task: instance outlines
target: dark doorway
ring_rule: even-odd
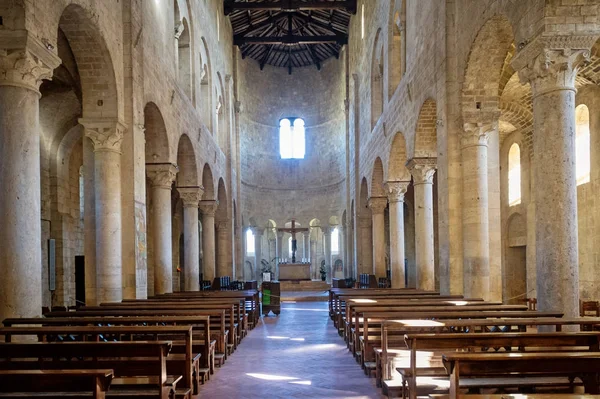
[[[85,305],[85,263],[84,256],[75,256],[75,278],[76,300],[76,306],[80,306]]]

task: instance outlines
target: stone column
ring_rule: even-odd
[[[177,166],[169,163],[162,164],[146,164],[146,172],[151,182],[152,214],[152,222],[153,230],[152,234],[154,253],[154,291],[155,295],[173,292],[173,284],[172,280],[173,268],[173,261],[172,220],[171,191],[173,182],[175,179],[177,171]]]
[[[307,261],[309,257],[310,247],[310,231],[306,231],[302,233],[303,235],[303,256]]]
[[[488,135],[497,128],[497,120],[489,123],[465,123],[464,130],[461,140],[462,149],[463,185],[463,253],[464,271],[464,296],[468,298],[483,298],[489,301],[490,295],[489,231],[488,204],[488,172],[487,145]]]
[[[228,219],[219,220],[216,224],[217,240],[217,254],[218,252],[217,261],[217,277],[230,276],[232,271],[231,267],[228,263],[227,253],[229,248],[228,242],[228,237],[230,221]]]
[[[404,197],[410,182],[408,181],[399,181],[397,182],[390,182],[386,183],[386,187],[390,210],[389,208],[390,249],[391,283],[391,288],[405,288],[405,273],[404,269],[405,261],[405,254],[404,213]]]
[[[318,270],[320,266],[318,263],[317,250],[317,228],[311,228],[311,232],[310,236],[313,236],[310,240],[310,253],[311,271],[312,279],[318,279]]]
[[[413,177],[415,197],[415,240],[417,275],[417,288],[430,291],[435,290],[434,226],[433,205],[433,179],[436,167],[436,158],[414,158],[409,161],[407,165]]]
[[[215,215],[218,205],[218,201],[214,200],[202,200],[199,207],[202,214],[202,232],[203,254],[203,279],[212,282],[214,280],[216,273],[215,238]]]
[[[343,224],[339,226],[338,235],[339,233],[339,254],[341,259],[343,263],[343,267],[342,271],[343,275],[344,278],[348,277],[347,273],[347,269],[346,246],[346,236],[345,232],[346,230],[346,226],[347,225]]]
[[[199,291],[199,255],[200,251],[199,246],[198,209],[199,202],[202,198],[203,190],[201,187],[179,187],[178,190],[183,203],[183,220],[184,250],[184,285],[185,291]]]
[[[283,239],[284,233],[277,230],[276,235],[276,250],[275,279],[279,281],[279,269],[280,261],[282,257],[283,245]]]
[[[372,214],[373,259],[373,273],[377,278],[386,277],[385,250],[385,230],[384,211],[387,204],[387,198],[383,197],[371,197],[368,201],[368,205],[371,210]]]
[[[354,245],[354,228],[355,230],[354,222],[355,218],[351,214],[349,226],[346,230],[347,253],[348,269],[348,277],[356,278],[356,267]]]
[[[94,306],[98,304],[96,298],[97,291],[96,282],[96,235],[95,210],[94,157],[93,143],[88,139],[83,137],[83,156],[84,178],[84,251],[85,273],[85,299],[86,305]]]
[[[324,246],[325,258],[327,273],[327,283],[331,283],[333,268],[332,262],[331,235],[334,228],[327,226],[322,228],[324,239]]]
[[[253,280],[257,280],[262,277],[261,273],[262,249],[262,243],[263,229],[258,227],[253,227],[252,229],[255,239],[255,259],[253,271]]]
[[[3,44],[10,44],[11,50],[0,55],[0,138],[0,238],[2,248],[0,252],[0,319],[11,317],[35,317],[41,314],[42,303],[41,204],[40,167],[39,87],[43,79],[49,79],[54,68],[60,64],[60,60],[34,39],[26,37],[18,38],[11,35],[14,31],[3,31],[0,35]],[[27,42],[28,48],[16,49],[12,46]]]
[[[366,215],[359,215],[359,235],[360,241],[359,243],[361,251],[360,250],[361,255],[359,261],[358,270],[358,274],[368,273],[369,274],[373,273],[373,243],[372,239],[373,235],[372,230],[372,218]]]
[[[565,317],[577,317],[579,302],[577,196],[575,162],[575,80],[579,66],[591,56],[588,50],[594,44],[594,38],[578,37],[577,43],[569,43],[559,40],[552,42],[553,38],[548,38],[547,48],[529,59],[518,59],[513,61],[522,82],[529,82],[532,88],[534,119],[534,150],[535,212],[537,288],[539,310],[564,312]],[[568,48],[572,44],[576,45],[574,49]]]
[[[116,119],[90,119],[82,118],[78,122],[84,126],[85,134],[92,142],[94,147],[94,169],[96,217],[96,270],[97,302],[118,302],[122,300],[122,274],[121,189],[121,144],[126,127]]]

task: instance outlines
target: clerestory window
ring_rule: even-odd
[[[303,119],[299,118],[285,118],[280,120],[279,132],[280,144],[280,153],[281,159],[304,159],[305,155],[305,125]]]

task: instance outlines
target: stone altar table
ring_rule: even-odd
[[[284,263],[279,265],[279,281],[292,280],[306,280],[311,281],[311,275],[310,270],[311,264],[309,263]]]

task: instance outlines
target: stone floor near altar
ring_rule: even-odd
[[[283,303],[280,316],[263,317],[255,329],[251,331],[234,355],[215,374],[202,388],[200,397],[248,399],[255,398],[350,398],[354,399],[383,398],[374,385],[374,379],[368,379],[347,350],[344,340],[337,334],[328,315],[328,306],[326,302],[312,303]]]

